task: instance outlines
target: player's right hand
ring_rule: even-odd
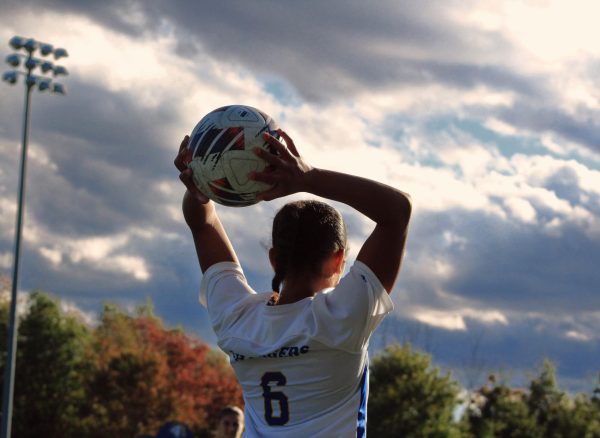
[[[264,138],[271,146],[275,153],[271,153],[261,148],[257,148],[253,151],[268,163],[267,168],[261,172],[254,172],[249,175],[251,179],[269,184],[271,188],[258,194],[257,199],[267,201],[305,190],[305,175],[313,169],[300,155],[293,141],[289,135],[282,130],[278,130],[285,143],[283,143],[268,133],[263,134]]]
[[[189,140],[189,136],[186,135],[181,142],[177,156],[174,160],[174,164],[180,172],[179,178],[186,187],[191,196],[199,202],[203,204],[207,203],[209,200],[198,188],[194,182],[192,169],[188,166],[192,159],[192,152],[187,147]]]

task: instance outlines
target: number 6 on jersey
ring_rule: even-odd
[[[275,383],[276,386],[285,386],[287,382],[286,377],[280,372],[266,372],[262,377],[261,382],[261,386],[263,389],[263,393],[265,413],[265,419],[268,424],[272,426],[278,426],[285,425],[289,420],[289,413],[288,398],[283,392],[277,391],[271,391],[271,387],[268,383]],[[273,407],[273,402],[278,402],[279,406],[279,416],[274,416]]]

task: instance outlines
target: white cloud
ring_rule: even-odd
[[[60,308],[63,313],[67,315],[72,316],[78,319],[83,322],[87,325],[91,327],[97,326],[99,322],[99,315],[95,312],[85,311],[78,306],[75,302],[64,299],[60,299]]]
[[[484,126],[492,131],[502,135],[509,136],[513,136],[518,134],[519,132],[515,127],[500,120],[496,118],[492,117],[488,118],[484,121]]]
[[[561,313],[555,313],[550,315],[538,312],[529,312],[525,311],[521,312],[515,311],[511,313],[511,319],[518,321],[533,321],[537,323],[538,328],[552,336],[558,336],[574,340],[580,342],[595,342],[600,339],[600,332],[597,331],[600,324],[600,313],[596,309],[575,314],[566,311]]]
[[[5,269],[7,269],[13,266],[13,254],[9,252],[2,252],[4,253],[0,253],[0,268]]]
[[[458,331],[466,331],[467,327],[463,318],[459,313],[450,311],[451,312],[431,310],[419,310],[413,314],[415,319],[425,324],[447,330]]]
[[[440,157],[446,165],[457,166],[466,180],[472,180],[487,173],[487,169],[491,166],[498,166],[501,158],[494,154],[490,149],[481,147],[480,145],[471,145],[466,142],[461,145],[449,149],[445,149]]]
[[[122,234],[123,235],[111,236],[106,236],[78,239],[67,243],[69,251],[69,257],[73,262],[77,263],[83,260],[88,260],[92,262],[96,262],[105,258],[116,249],[125,245],[128,239],[127,236]]]
[[[504,204],[508,209],[513,217],[517,219],[526,223],[535,223],[537,215],[535,210],[531,204],[531,203],[524,199],[515,197],[514,197],[504,199]]]
[[[509,32],[515,45],[519,46],[527,54],[549,65],[554,65],[579,58],[597,56],[600,52],[597,45],[592,42],[600,40],[600,31],[598,27],[596,18],[600,15],[600,6],[595,0],[576,0],[567,2],[560,0],[548,0],[541,2],[511,2],[503,4],[503,27]]]
[[[0,235],[5,239],[10,239],[14,234],[14,229],[16,217],[17,206],[16,197],[16,193],[13,199],[6,197],[0,198],[0,201],[2,205],[2,209],[0,209]]]
[[[473,309],[464,309],[463,312],[464,316],[468,317],[486,324],[498,324],[506,326],[510,323],[506,315],[502,312],[497,310]]]
[[[31,161],[35,163],[35,165],[39,166],[45,170],[48,170],[55,173],[58,169],[57,165],[52,161],[43,147],[38,144],[34,143],[29,145],[28,150],[28,161]]]
[[[488,325],[508,325],[508,320],[505,314],[496,310],[491,310],[467,308],[444,310],[422,309],[414,312],[412,316],[420,322],[435,327],[453,331],[467,331],[467,326],[466,319],[472,319]]]
[[[59,265],[62,261],[63,260],[62,253],[58,250],[44,246],[39,248],[39,251],[42,256],[48,260],[55,266]]]
[[[591,340],[589,336],[583,333],[581,333],[575,330],[570,330],[565,333],[565,337],[578,341],[587,342]]]
[[[106,259],[101,263],[100,268],[104,267],[110,270],[120,271],[132,275],[137,280],[145,282],[151,278],[151,275],[145,261],[142,257],[138,256],[117,255],[117,256]]]
[[[131,275],[137,280],[147,282],[151,277],[149,269],[145,260],[141,255],[133,255],[127,254],[128,250],[128,244],[130,239],[128,233],[123,234],[111,236],[102,236],[79,239],[65,239],[65,243],[60,245],[60,251],[62,257],[66,257],[76,264],[94,265],[98,269],[108,271],[119,272]]]
[[[142,254],[133,254],[129,244],[133,236],[141,237],[144,233],[138,233],[135,229],[114,235],[87,237],[79,237],[50,233],[42,227],[36,224],[29,224],[26,235],[27,240],[36,246],[41,256],[50,262],[54,269],[62,270],[64,262],[67,261],[81,268],[108,272],[125,274],[140,282],[148,282],[151,278],[151,273],[147,262]],[[146,238],[151,238],[152,233],[146,233]],[[38,242],[44,242],[44,245],[37,245]]]

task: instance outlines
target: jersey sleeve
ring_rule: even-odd
[[[226,328],[231,320],[239,312],[240,306],[244,299],[255,293],[250,287],[247,282],[241,267],[237,264],[232,262],[221,262],[213,265],[205,272],[202,278],[200,288],[199,300],[202,305],[207,308],[211,324],[218,337]]]
[[[334,289],[318,295],[315,297],[313,313],[317,327],[317,339],[327,345],[349,351],[359,351],[367,345],[371,335],[386,315],[392,311],[394,307],[389,295],[379,280],[369,267],[360,261],[356,261],[349,271]]]

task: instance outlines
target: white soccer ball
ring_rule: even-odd
[[[250,180],[248,176],[251,171],[261,172],[268,164],[252,151],[256,146],[271,152],[271,146],[263,139],[262,134],[267,131],[276,138],[281,138],[277,132],[277,126],[273,119],[265,113],[255,108],[241,105],[229,105],[212,111],[202,118],[191,133],[188,147],[192,152],[192,160],[188,166],[192,169],[194,182],[202,193],[214,201],[223,205],[240,207],[254,204],[258,201],[255,195],[271,187],[264,183]]]

